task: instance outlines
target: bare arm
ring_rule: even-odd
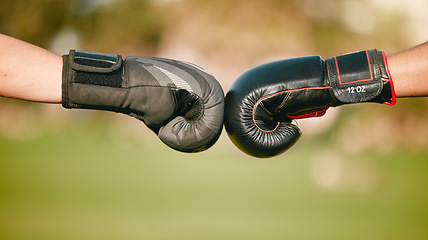
[[[428,96],[428,42],[425,43],[387,57],[390,73],[395,87],[396,97],[419,97]]]
[[[21,99],[31,101],[51,103],[61,103],[62,57],[53,53],[33,45],[11,37],[0,34],[0,96]]]

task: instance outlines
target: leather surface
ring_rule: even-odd
[[[252,156],[259,157],[272,157],[285,151],[295,144],[300,137],[301,131],[292,121],[289,115],[297,115],[325,108],[332,103],[327,89],[324,85],[323,61],[318,55],[300,58],[288,59],[264,64],[251,69],[239,76],[230,87],[225,100],[225,127],[229,136],[234,144],[243,151]]]
[[[387,73],[382,52],[375,50],[369,50],[344,55],[328,59],[324,61],[318,56],[312,56],[289,59],[268,63],[252,68],[238,77],[231,86],[225,98],[225,128],[232,142],[240,149],[251,156],[260,157],[268,157],[275,156],[285,151],[295,144],[301,134],[300,129],[293,123],[293,119],[321,116],[332,106],[337,106],[350,103],[373,102],[381,103],[393,102],[393,91],[390,77]]]

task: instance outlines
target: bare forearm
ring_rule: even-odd
[[[51,103],[61,103],[61,98],[62,61],[62,57],[53,53],[33,45],[8,36],[0,34],[0,96],[21,99],[31,101]]]
[[[399,97],[417,97],[428,96],[428,42],[423,44],[422,44],[404,51],[388,56],[388,64],[395,88],[396,96]]]

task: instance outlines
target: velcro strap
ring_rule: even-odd
[[[364,51],[336,57],[334,58],[335,62],[338,80],[339,85],[355,83],[360,82],[368,82],[374,80],[369,57],[367,52]]]
[[[383,89],[384,85],[381,78],[386,78],[384,62],[382,56],[382,52],[375,50],[369,50],[365,51],[357,52],[331,58],[326,60],[327,72],[329,79],[329,83],[332,87],[334,95],[341,103],[373,102],[380,102],[379,97]]]
[[[73,72],[71,82],[92,85],[105,86],[118,88],[122,87],[123,78],[122,74],[123,66],[123,61],[121,55],[116,55],[100,53],[82,51],[70,50],[69,55],[65,55],[67,56],[70,67]]]

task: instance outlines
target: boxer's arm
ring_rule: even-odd
[[[428,42],[391,55],[387,57],[390,73],[394,83],[396,95],[398,97],[417,97],[428,96]]]
[[[109,111],[123,113],[141,120],[158,135],[161,140],[170,147],[183,152],[198,152],[210,148],[217,140],[221,133],[223,125],[224,101],[224,94],[220,84],[210,73],[193,64],[171,59],[132,56],[124,59],[119,55],[71,50],[62,57],[28,43],[0,34],[0,96],[32,101],[50,103],[61,103],[64,108],[78,108]]]
[[[55,103],[61,103],[62,59],[60,56],[41,48],[14,38],[0,34],[0,96],[38,102]]]

